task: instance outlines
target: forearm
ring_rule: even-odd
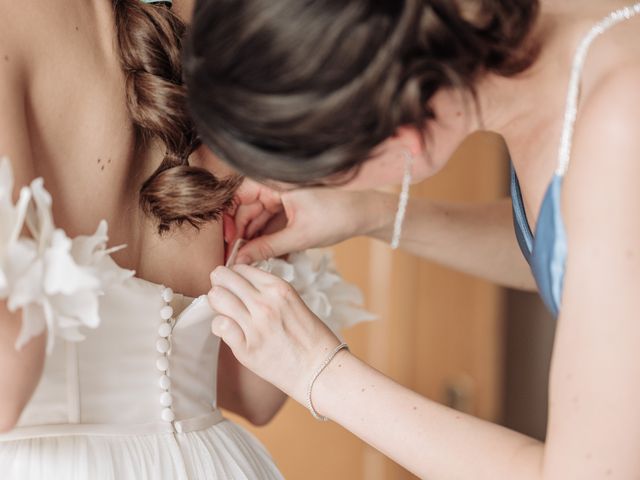
[[[313,389],[313,402],[319,412],[335,421],[421,478],[490,480],[505,479],[532,480],[542,478],[541,472],[543,445],[528,437],[437,404],[397,384],[349,353],[341,352],[320,376]]]
[[[276,387],[257,376],[237,361],[230,350],[225,344],[221,342],[218,382],[218,402],[219,406],[241,416],[253,424],[259,426],[269,423],[282,407],[288,397]]]
[[[460,271],[480,277],[504,286],[527,290],[535,290],[535,284],[529,268],[519,248],[513,229],[511,205],[508,199],[480,205],[440,203],[425,199],[412,199],[408,205],[400,246],[404,250],[415,255]],[[389,243],[393,232],[393,224],[398,201],[396,195],[378,192],[367,192],[363,198],[364,217],[361,229],[365,234]]]
[[[9,313],[6,309],[5,302],[0,302],[0,424],[0,431],[5,432],[11,430],[15,425],[22,411],[32,395],[41,377],[45,356],[45,334],[32,339],[19,352],[15,348],[15,344],[21,325],[21,312],[15,313]]]

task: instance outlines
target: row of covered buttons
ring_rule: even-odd
[[[161,420],[172,423],[175,419],[175,414],[172,408],[173,400],[171,393],[171,382],[169,368],[169,361],[168,356],[171,349],[171,336],[175,321],[173,317],[173,309],[170,305],[174,295],[171,288],[164,288],[162,292],[162,298],[165,304],[160,311],[161,322],[158,328],[158,338],[156,342],[156,349],[160,355],[157,360],[156,364],[157,368],[161,373],[159,380],[159,385],[162,390],[160,397],[161,413]]]

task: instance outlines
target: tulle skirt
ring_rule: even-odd
[[[130,480],[267,480],[283,478],[267,451],[250,433],[227,419],[206,429],[187,433],[143,435],[76,435],[33,438],[0,442],[0,477],[4,480]]]

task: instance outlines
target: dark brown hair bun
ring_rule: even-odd
[[[487,70],[508,76],[522,71],[531,63],[531,56],[522,54],[522,45],[536,19],[538,0],[298,0],[199,0],[185,46],[185,78],[189,91],[189,106],[204,143],[238,170],[250,176],[296,183],[308,183],[353,170],[368,159],[373,148],[392,135],[400,125],[415,125],[422,129],[434,116],[428,101],[442,87],[457,86],[471,90],[478,75]]]

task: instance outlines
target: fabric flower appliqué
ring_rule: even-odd
[[[279,277],[292,285],[312,312],[316,315],[336,334],[341,330],[361,322],[373,320],[377,317],[362,308],[363,298],[361,291],[357,286],[345,282],[333,267],[332,257],[327,251],[317,250],[308,251],[290,254],[286,260],[276,258],[255,263],[254,266]]]
[[[8,309],[13,312],[22,309],[22,326],[15,348],[20,349],[32,338],[47,330],[47,353],[52,352],[55,336],[70,341],[80,341],[84,339],[81,327],[96,328],[99,324],[99,298],[112,286],[132,276],[134,272],[120,268],[108,258],[111,253],[120,248],[107,249],[107,222],[101,221],[94,235],[69,238],[63,230],[55,228],[51,209],[52,201],[40,178],[33,181],[29,187],[22,188],[17,203],[13,205],[12,198],[14,179],[9,160],[3,157],[0,161],[0,299],[7,300]],[[22,235],[24,230],[29,232],[30,236]]]

